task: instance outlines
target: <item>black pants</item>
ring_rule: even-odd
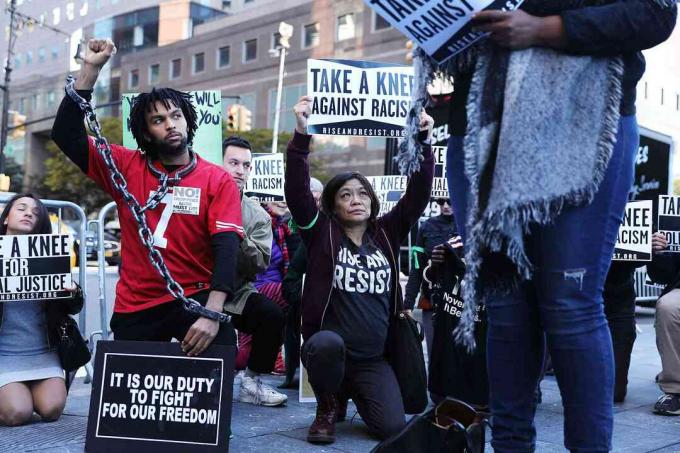
[[[257,373],[269,373],[273,370],[277,356],[283,340],[283,332],[285,320],[283,311],[276,303],[260,293],[252,293],[247,299],[243,312],[239,315],[232,315],[232,321],[235,328],[242,332],[252,335],[252,348],[248,360],[247,368]]]
[[[345,347],[343,339],[335,332],[324,330],[316,333],[304,343],[301,354],[303,363],[307,371],[311,386],[317,394],[333,393],[346,395],[354,401],[360,415],[369,428],[381,439],[387,438],[400,430],[405,425],[405,415],[398,383],[391,367],[384,358],[361,361],[355,361],[345,357]]]
[[[190,328],[199,316],[184,309],[181,301],[176,300],[146,309],[130,313],[114,313],[111,319],[110,326],[116,340],[141,341],[169,341],[174,338],[181,342]],[[218,334],[212,342],[221,345],[236,345],[236,337],[233,325],[229,323],[221,323]],[[190,296],[204,306],[207,301],[209,292],[205,291]]]
[[[635,308],[635,295],[634,290],[629,292],[623,292],[615,293],[604,291],[604,309],[611,333],[614,356],[615,368],[615,377],[614,402],[622,402],[626,395],[627,391],[628,375],[633,347],[636,337]]]

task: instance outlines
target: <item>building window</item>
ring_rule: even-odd
[[[73,2],[69,2],[66,6],[66,15],[68,20],[74,20],[75,14],[75,6]]]
[[[309,48],[319,45],[320,37],[320,28],[319,23],[312,23],[304,26],[302,46],[303,50]]]
[[[349,13],[338,17],[337,23],[337,27],[336,40],[340,41],[348,39],[351,39],[355,37],[355,21],[353,13]]]
[[[21,53],[17,53],[14,58],[14,69],[19,69],[21,66]]]
[[[60,47],[56,46],[52,48],[51,52],[52,58],[53,60],[58,58],[59,54],[59,48]]]
[[[300,97],[306,95],[307,86],[303,84],[287,86],[283,87],[280,112],[286,112],[292,110]],[[267,127],[272,128],[275,116],[277,91],[276,87],[269,90],[268,107],[268,113],[267,115],[268,123]],[[293,130],[295,127],[295,117],[292,115],[280,115],[279,131]]]
[[[199,53],[193,55],[192,71],[194,75],[195,74],[203,72],[205,68],[205,55],[204,51]]]
[[[280,46],[280,41],[281,35],[279,32],[275,32],[272,36],[272,40],[270,48],[275,49]]]
[[[246,62],[256,60],[257,56],[257,39],[252,39],[245,42],[244,43],[243,61]]]
[[[680,94],[676,94],[676,111],[680,111]]]
[[[664,94],[664,88],[661,88],[661,92],[660,101],[661,105],[664,105],[664,100],[665,102],[664,96],[665,92]]]
[[[230,46],[223,46],[218,49],[218,56],[217,60],[218,64],[218,68],[222,68],[226,67],[230,65]]]
[[[148,77],[149,81],[149,85],[153,85],[157,84],[159,80],[160,66],[159,64],[154,64],[149,66],[149,73]]]
[[[170,63],[170,77],[169,77],[171,80],[179,78],[181,75],[181,62],[182,62],[181,58],[177,58],[179,59],[173,59]]]
[[[139,70],[135,69],[130,71],[129,76],[128,86],[132,88],[135,88],[139,86]]]
[[[372,17],[372,21],[373,25],[372,30],[375,32],[385,30],[391,28],[391,27],[390,23],[381,16],[374,11],[373,10]]]
[[[32,51],[27,51],[26,56],[26,65],[28,65],[32,64],[33,58],[33,56]]]
[[[56,97],[55,92],[52,90],[50,90],[47,94],[47,105],[48,107],[52,107],[55,105]]]
[[[60,9],[61,8],[57,7],[52,10],[52,25],[58,25],[60,22],[61,17],[60,16]]]
[[[46,54],[45,48],[43,48],[41,47],[38,52],[38,54],[39,62],[41,63],[45,62]]]

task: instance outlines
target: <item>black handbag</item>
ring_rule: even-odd
[[[371,453],[483,453],[485,445],[485,429],[487,422],[483,416],[465,403],[451,398],[447,398],[431,410],[421,415],[414,416],[401,431],[377,445]]]
[[[64,316],[58,327],[59,343],[58,341],[57,349],[61,364],[63,369],[68,372],[76,370],[89,362],[91,358],[91,354],[86,342],[82,336],[74,319],[69,316]]]
[[[386,352],[387,359],[393,370],[399,385],[405,412],[409,414],[420,414],[428,405],[427,391],[427,380],[422,343],[424,337],[422,328],[416,320],[402,312],[391,318],[389,327]]]

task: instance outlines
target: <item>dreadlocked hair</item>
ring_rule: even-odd
[[[161,102],[164,107],[169,110],[174,107],[180,108],[187,123],[187,143],[191,146],[197,127],[197,115],[196,110],[191,102],[192,94],[180,91],[170,88],[154,88],[148,93],[141,93],[133,98],[129,119],[128,126],[140,149],[146,153],[151,159],[157,159],[156,150],[151,146],[151,141],[146,139],[149,134],[146,122],[145,113],[150,112],[155,109],[155,102]]]

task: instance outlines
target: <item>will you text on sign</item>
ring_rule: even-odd
[[[429,55],[439,62],[444,61],[465,49],[486,35],[472,29],[470,21],[474,13],[487,9],[500,10],[515,10],[522,4],[524,0],[433,0],[429,1],[399,0],[364,0],[367,5],[424,50]]]
[[[645,200],[643,201],[635,201],[627,203],[623,222],[619,229],[613,257],[613,260],[622,261],[651,261],[652,257],[652,238],[653,200]]]
[[[308,93],[312,98],[312,111],[308,123],[309,134],[388,137],[401,137],[411,103],[411,92],[413,84],[413,68],[401,65],[360,61],[340,60],[325,60],[309,59],[308,64]]]
[[[60,235],[10,235],[0,236],[0,302],[24,300],[40,300],[72,297],[68,289],[72,285],[72,280],[70,267],[71,239],[70,235]]]

